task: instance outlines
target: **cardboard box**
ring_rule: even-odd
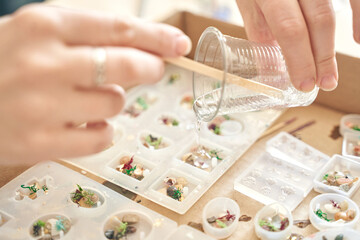
[[[315,103],[346,113],[360,113],[360,59],[352,57],[339,53],[337,53],[337,59],[339,71],[339,84],[336,90],[331,92],[320,91]],[[179,12],[163,21],[164,22],[182,29],[191,39],[194,47],[188,57],[193,58],[199,37],[205,29],[210,26],[213,26],[219,29],[223,34],[246,39],[246,33],[243,27],[231,24],[217,20],[195,15],[189,12]]]

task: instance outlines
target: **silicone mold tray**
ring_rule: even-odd
[[[210,131],[208,124],[202,124],[200,144],[219,150],[223,156],[221,161],[211,162],[213,168],[207,171],[200,167],[196,167],[181,160],[181,156],[196,144],[197,134],[195,128],[196,118],[192,108],[192,94],[191,87],[192,73],[177,67],[168,64],[163,80],[155,85],[146,85],[137,87],[128,92],[125,110],[117,116],[109,120],[116,130],[116,135],[112,146],[104,151],[95,155],[74,159],[67,159],[66,161],[94,174],[102,177],[113,183],[145,197],[180,214],[184,214],[208,189],[257,139],[268,126],[282,113],[278,110],[269,110],[265,111],[230,115],[231,119],[225,129],[235,128],[239,132],[235,135],[223,136],[217,135]],[[179,177],[186,176],[189,183],[188,193],[183,202],[178,201],[158,192],[162,190],[161,185],[164,177],[169,177],[174,173]],[[139,181],[116,170],[120,157],[124,155],[134,156],[134,161],[149,167],[148,175]],[[164,144],[160,149],[152,150],[143,145],[144,138],[149,134],[158,138],[162,137]],[[176,118],[176,126],[171,126],[168,121],[161,120],[164,115],[172,121]],[[146,107],[141,113],[132,110]],[[173,74],[181,79],[174,80]],[[147,101],[145,106],[143,100]]]
[[[109,221],[115,216],[120,217],[126,214],[134,214],[139,216],[140,220],[138,224],[140,235],[129,239],[149,240],[166,239],[185,239],[212,240],[211,237],[193,228],[183,225],[178,228],[175,222],[134,202],[127,198],[90,179],[55,162],[45,162],[35,165],[0,189],[0,239],[37,239],[30,235],[33,224],[39,220],[43,220],[49,217],[56,217],[60,216],[69,220],[71,224],[71,229],[60,239],[84,239],[89,240],[94,239],[98,240],[102,239],[106,240],[104,233]],[[97,208],[82,208],[73,203],[70,198],[70,194],[76,187],[77,183],[84,189],[90,190],[98,195],[101,203]],[[38,194],[34,200],[26,197],[19,198],[17,192],[21,185],[29,185],[36,181],[48,187],[48,194]]]
[[[105,223],[113,216],[124,213],[131,213],[141,215],[148,223],[147,236],[138,239],[164,239],[173,231],[177,231],[177,224],[173,221],[142,206],[96,182],[59,164],[52,162],[45,162],[36,165],[19,176],[0,189],[0,214],[7,219],[0,227],[0,239],[35,239],[30,234],[33,225],[37,220],[46,218],[48,216],[56,217],[61,216],[70,220],[71,224],[71,229],[60,239],[105,239],[104,232]],[[77,183],[84,189],[89,189],[99,195],[102,205],[96,208],[85,208],[79,207],[70,200],[70,194],[76,187]],[[47,179],[48,194],[38,195],[35,200],[25,197],[21,200],[16,199],[16,191],[23,184],[28,185],[34,179]]]
[[[259,156],[250,167],[240,174],[234,183],[234,188],[238,191],[266,205],[275,202],[282,202],[292,211],[308,194],[312,189],[314,185],[313,181],[319,168],[323,167],[324,164],[328,162],[329,157],[287,133],[281,132],[267,142],[266,152]],[[313,169],[303,165],[312,162]]]

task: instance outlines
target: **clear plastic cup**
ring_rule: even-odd
[[[278,46],[256,43],[246,40],[224,35],[217,29],[213,27],[208,27],[201,36],[196,49],[195,56],[195,60],[211,67],[224,71],[223,77],[222,81],[197,73],[193,73],[193,92],[195,101],[194,106],[194,110],[198,118],[203,121],[211,121],[217,114],[221,115],[238,112],[244,112],[262,110],[273,108],[280,108],[302,106],[310,105],[316,98],[318,91],[318,87],[316,87],[310,92],[302,92],[295,89],[290,80],[285,61],[280,48]],[[273,87],[279,90],[279,94],[275,95],[269,95],[253,91],[232,83],[227,78],[227,74],[231,74],[263,84]]]

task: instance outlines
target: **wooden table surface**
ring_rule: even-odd
[[[183,215],[178,214],[169,210],[146,199],[128,192],[126,195],[137,201],[141,200],[140,204],[145,206],[175,221],[180,225],[190,222],[201,222],[201,217],[202,209],[209,200],[219,196],[225,196],[233,199],[240,205],[241,213],[253,217],[264,205],[234,190],[233,186],[234,180],[241,172],[249,166],[254,158],[264,150],[266,141],[279,132],[278,131],[261,139],[257,142],[215,183],[187,213]],[[287,131],[292,130],[305,123],[314,120],[317,122],[313,125],[298,132],[304,142],[314,147],[328,155],[341,154],[342,138],[334,139],[330,137],[332,131],[339,123],[343,113],[314,104],[312,106],[300,108],[295,108],[289,109],[279,118],[277,122],[285,121],[293,117],[297,117],[296,121],[281,130]],[[254,223],[252,220],[248,222],[240,222],[237,230],[229,239],[244,239],[248,240],[257,239],[254,230]],[[15,167],[1,166],[2,172],[0,179],[0,186],[2,186],[31,166],[24,166]],[[319,194],[312,190],[304,200],[293,212],[294,220],[302,220],[308,218],[308,206],[312,198]],[[313,226],[310,225],[303,229],[294,226],[292,232],[301,234],[307,236],[317,231]],[[87,176],[101,183],[106,182],[101,178],[86,172]],[[356,202],[360,202],[360,194],[358,191],[352,199]],[[79,172],[81,170],[67,163],[61,163]],[[358,223],[356,228],[360,229],[360,223]],[[119,189],[112,189],[119,191]]]

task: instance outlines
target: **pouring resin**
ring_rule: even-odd
[[[224,35],[217,29],[213,27],[209,27],[203,33],[198,43],[195,54],[195,60],[213,68],[224,71],[222,81],[197,73],[193,73],[193,92],[195,101],[193,107],[198,119],[206,122],[210,121],[217,115],[221,115],[238,112],[244,112],[262,110],[272,108],[279,108],[301,106],[306,106],[312,103],[316,98],[318,91],[318,87],[316,87],[310,92],[302,92],[295,89],[290,80],[284,58],[279,47],[277,46],[255,43],[243,39],[239,39]],[[229,80],[235,76],[243,78],[259,83],[259,86],[265,85],[274,90],[267,93],[247,89],[234,82]]]

